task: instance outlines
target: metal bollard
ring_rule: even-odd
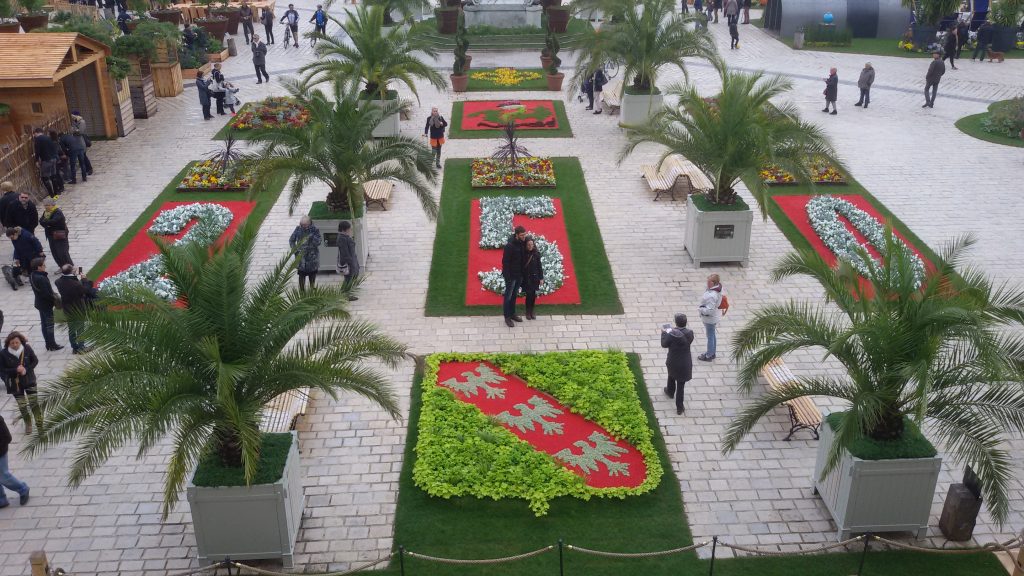
[[[864,547],[862,553],[858,569],[857,576],[861,576],[863,572],[864,565],[869,548],[870,542],[872,538],[872,533],[868,533],[864,535],[865,540]]]
[[[235,40],[235,37],[229,37],[226,41],[226,45],[228,49],[229,56],[237,56],[238,53]]]
[[[712,553],[710,561],[709,570],[709,576],[713,576],[714,570],[714,565],[716,554],[718,537],[714,535],[712,545]]]
[[[404,546],[399,546],[400,572],[401,576],[405,576],[404,558],[405,552]]]
[[[564,572],[563,543],[563,539],[560,538],[558,541],[559,559],[559,572],[560,576],[564,576]]]

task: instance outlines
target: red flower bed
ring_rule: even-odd
[[[559,127],[553,102],[549,100],[507,100],[505,101],[467,101],[463,103],[463,116],[461,120],[461,129],[466,130],[493,130],[503,128],[509,116],[515,117],[516,129],[531,130],[556,129]]]

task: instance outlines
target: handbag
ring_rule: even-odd
[[[60,241],[67,240],[68,236],[68,230],[54,230],[51,235],[51,239]]]

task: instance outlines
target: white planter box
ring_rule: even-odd
[[[663,95],[659,94],[639,95],[629,94],[624,91],[621,98],[620,115],[620,125],[624,126],[641,124],[645,122],[663,107]]]
[[[848,539],[851,533],[910,531],[919,539],[925,537],[941,464],[941,457],[910,459],[867,461],[845,454],[835,468],[825,478],[819,479],[835,434],[826,421],[821,426],[814,480],[815,490],[821,497],[837,525],[838,540]]]
[[[706,262],[738,262],[745,267],[749,258],[749,248],[753,213],[750,209],[738,211],[701,211],[695,205],[691,195],[687,200],[687,218],[684,247],[695,264],[699,266]]]
[[[375,138],[393,137],[400,134],[400,122],[399,115],[397,112],[390,115],[384,116],[381,121],[371,134]],[[379,107],[379,102],[385,102],[391,105],[397,104],[399,100],[386,100],[382,101],[374,100],[364,100],[364,105]]]
[[[230,558],[234,560],[281,559],[285,567],[292,567],[294,550],[304,507],[304,500],[297,435],[292,431],[293,440],[281,479],[271,484],[233,487],[198,487],[189,482],[187,489],[187,498],[192,513],[199,565],[205,566]]]
[[[338,225],[343,219],[317,219],[313,222],[320,229],[323,239],[320,249],[320,272],[336,272],[338,255],[337,240],[339,234]],[[354,236],[361,272],[367,267],[369,257],[365,217],[361,218],[351,219],[354,231]]]

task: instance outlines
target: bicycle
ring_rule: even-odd
[[[291,28],[287,23],[285,26],[284,47],[287,49],[291,42]]]

